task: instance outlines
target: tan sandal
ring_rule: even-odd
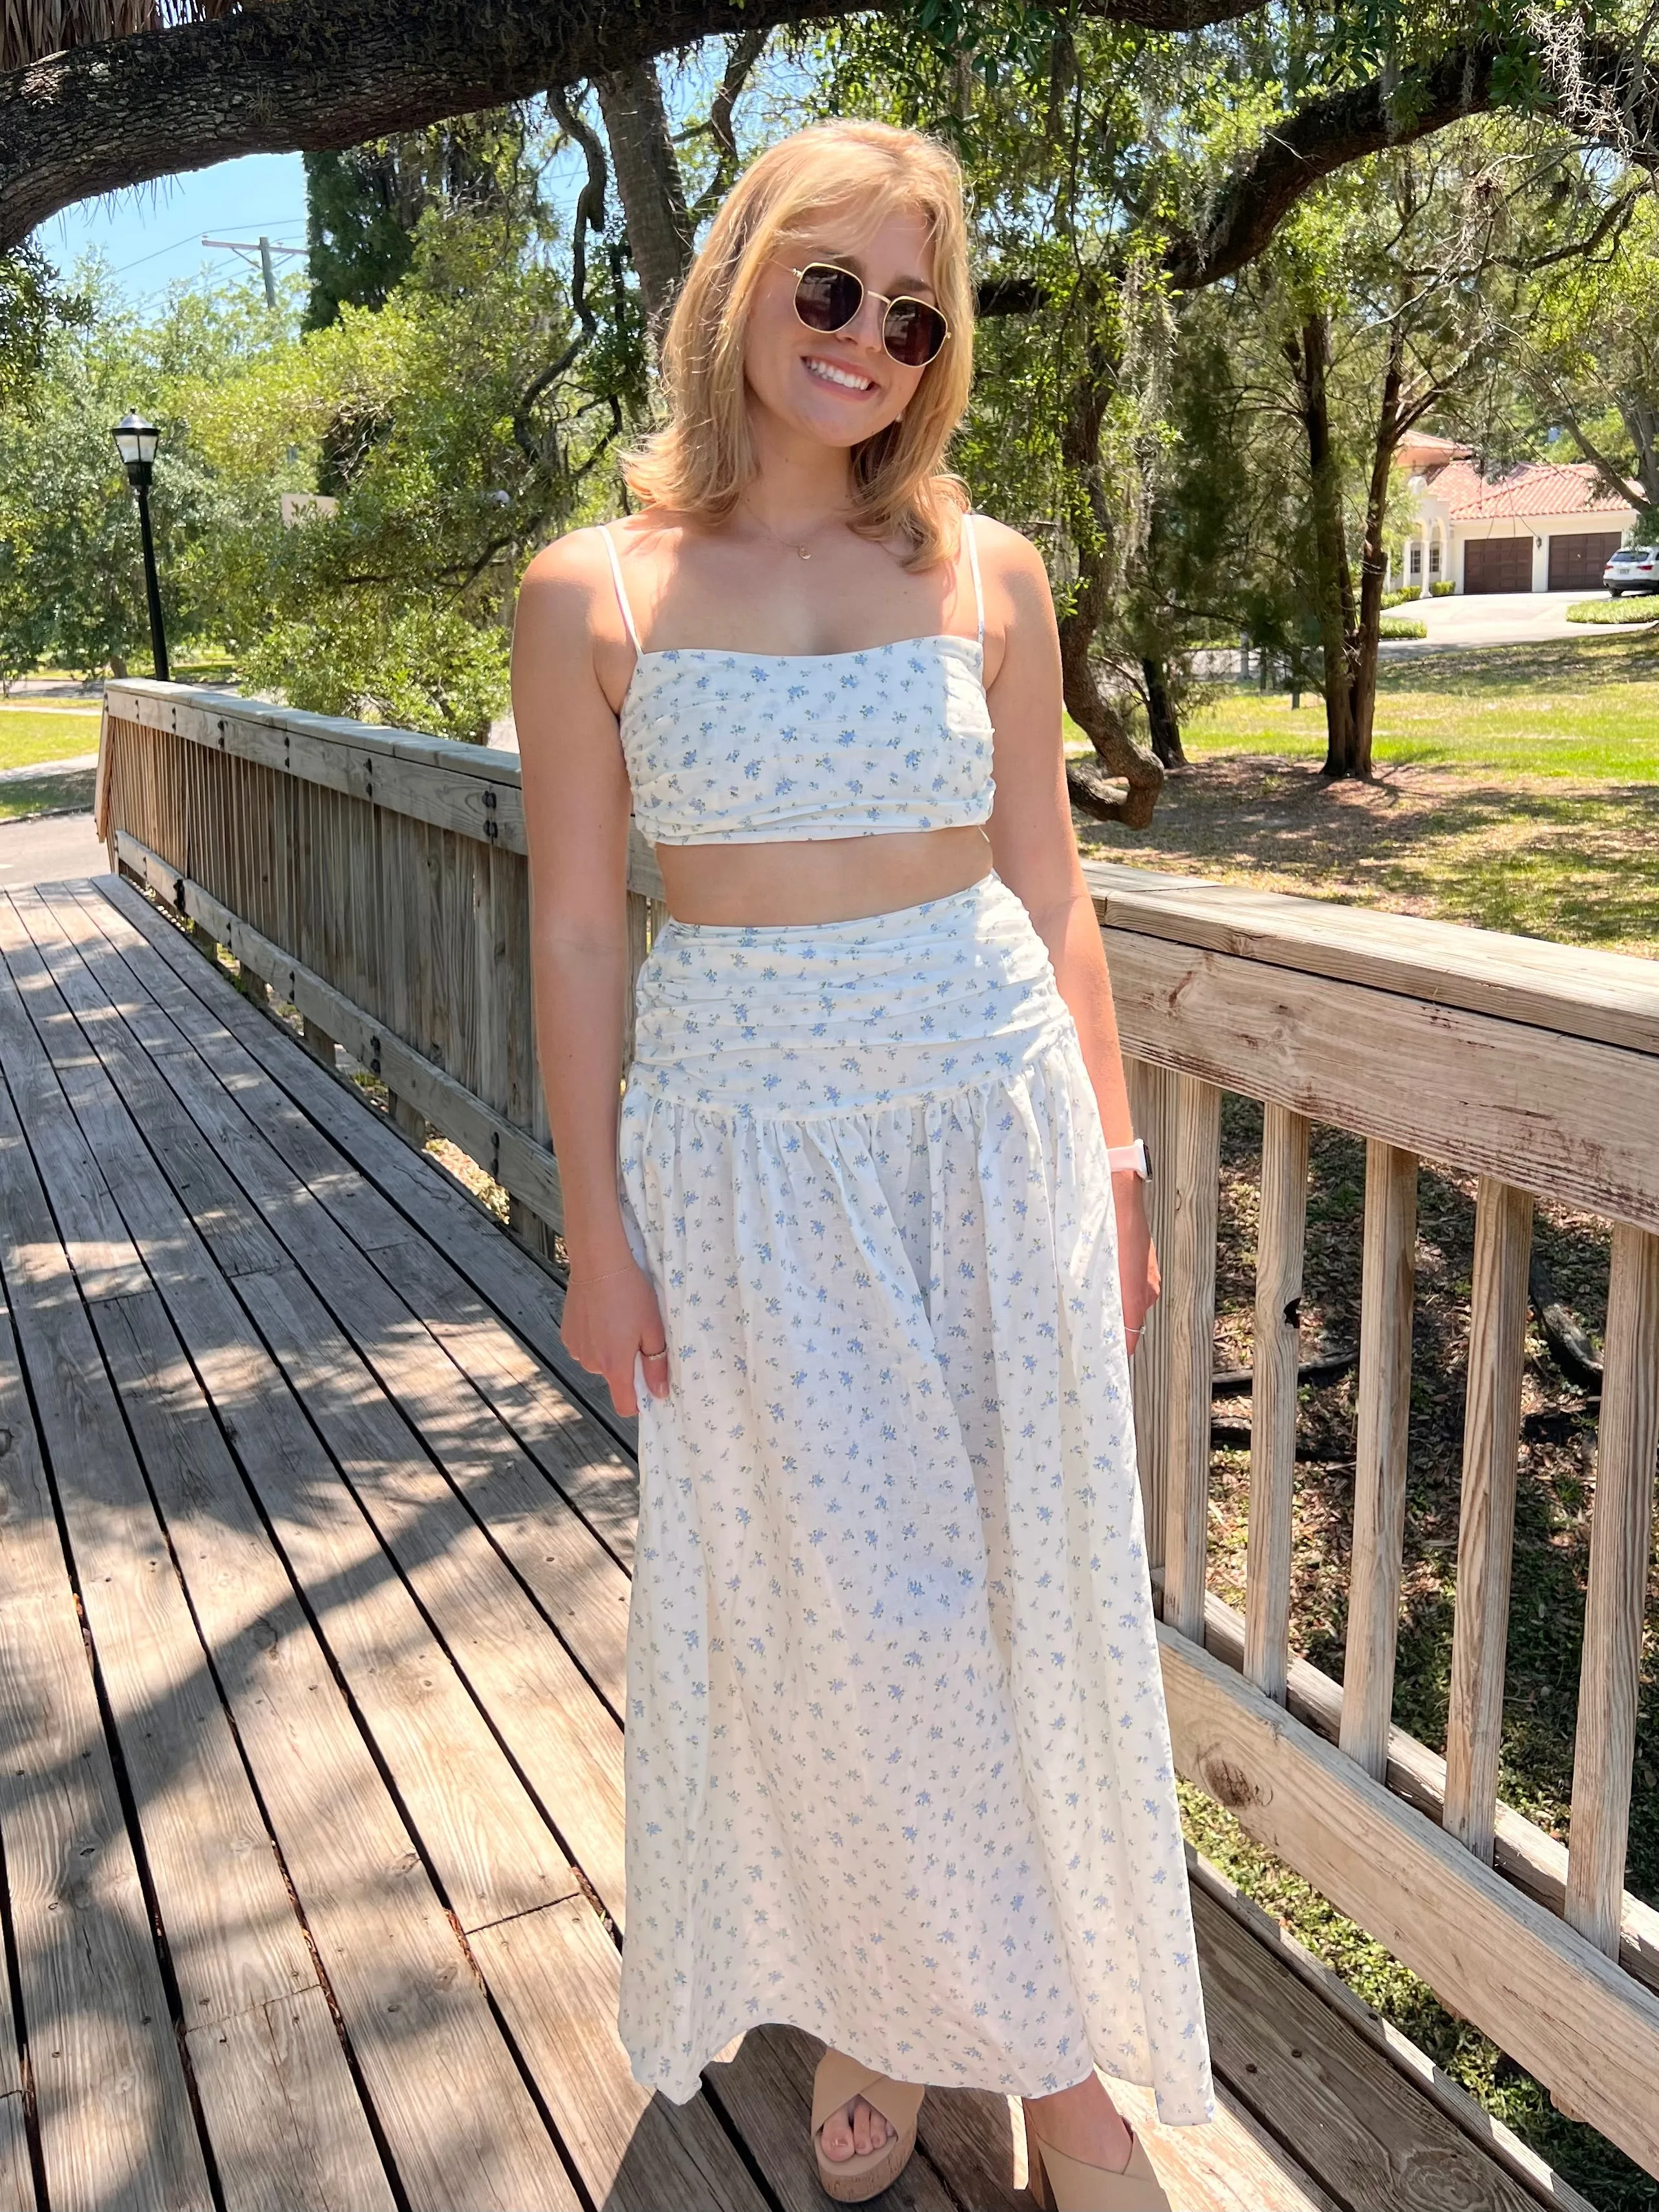
[[[811,2139],[820,2184],[830,2196],[844,2203],[862,2203],[890,2185],[907,2165],[916,2145],[917,2117],[927,2087],[895,2081],[834,2050],[826,2050],[815,2073],[811,2118]],[[860,2095],[896,2132],[879,2149],[837,2161],[828,2159],[822,2148],[821,2131],[826,2120]]]
[[[1115,2171],[1075,2159],[1048,2145],[1036,2132],[1027,2114],[1025,2123],[1029,2191],[1042,2212],[1173,2212],[1139,2136],[1125,2119],[1131,2138],[1131,2154],[1126,2168]]]

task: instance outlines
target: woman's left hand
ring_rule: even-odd
[[[1138,1175],[1129,1172],[1113,1175],[1112,1184],[1116,1219],[1120,1281],[1128,1354],[1133,1357],[1138,1348],[1148,1314],[1160,1291],[1160,1273],[1145,1205],[1145,1183]]]

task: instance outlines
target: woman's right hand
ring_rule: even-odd
[[[561,1328],[563,1346],[585,1370],[605,1377],[617,1413],[633,1417],[638,1411],[634,1382],[635,1358],[641,1359],[647,1388],[654,1398],[665,1399],[670,1389],[665,1334],[656,1296],[644,1272],[631,1260],[592,1270],[573,1265],[569,1276]]]

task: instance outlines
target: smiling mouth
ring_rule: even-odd
[[[816,356],[808,356],[804,358],[804,365],[808,374],[836,388],[860,395],[874,389],[874,380],[863,376],[856,372]]]

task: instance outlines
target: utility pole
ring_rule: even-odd
[[[257,254],[262,274],[267,306],[273,312],[276,310],[277,301],[274,276],[275,258],[306,258],[307,247],[273,243],[263,234],[255,241],[216,240],[204,236],[201,241],[204,246],[235,252],[252,262],[252,257]]]

